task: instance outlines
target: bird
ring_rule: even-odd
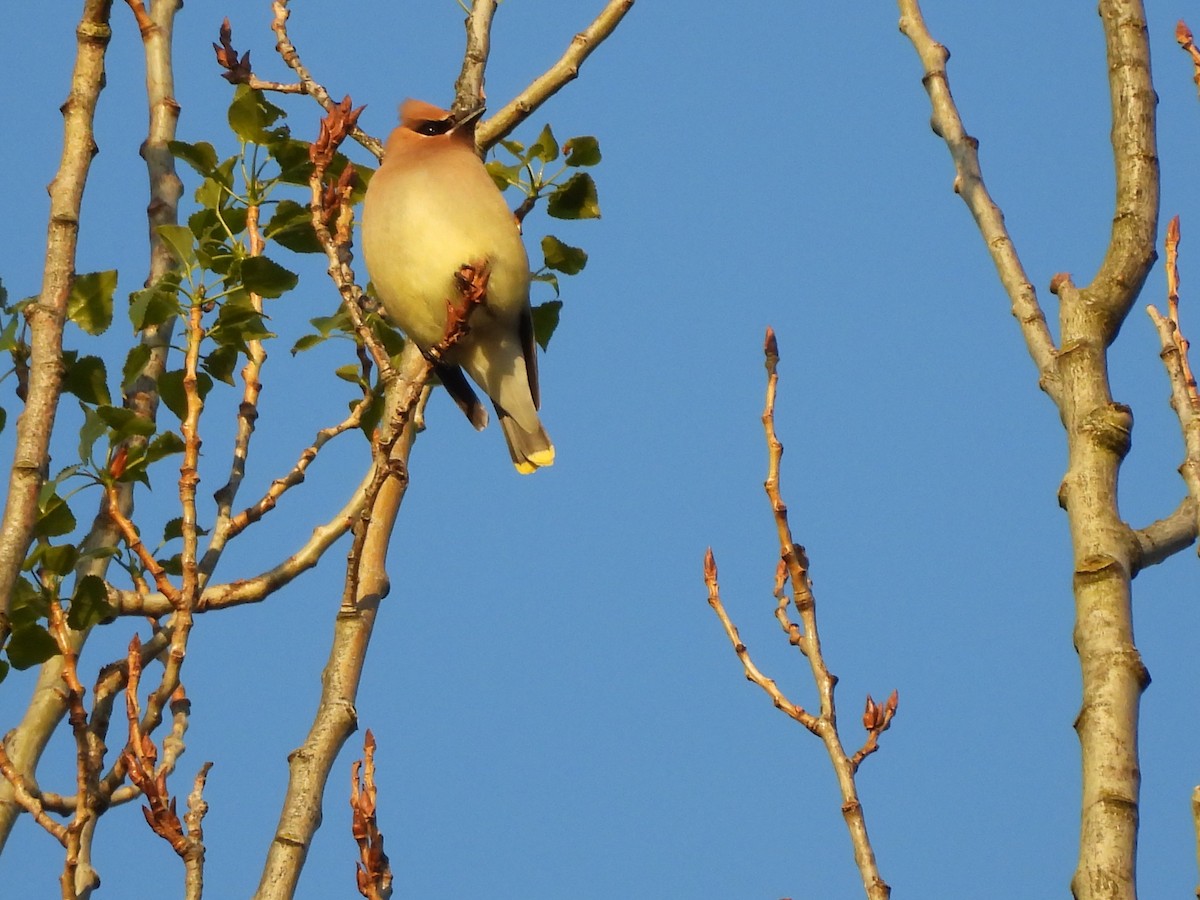
[[[457,115],[424,101],[409,99],[400,106],[400,124],[388,139],[382,161],[367,185],[362,216],[361,239],[368,276],[388,318],[428,356],[446,334],[450,302],[460,303],[459,272],[483,265],[486,270],[486,298],[471,311],[466,333],[431,363],[447,391],[479,431],[486,426],[489,416],[462,371],[468,375],[492,401],[515,468],[524,475],[554,463],[555,450],[539,418],[540,396],[532,315],[529,299],[530,268],[519,225],[475,149],[474,125],[483,111],[482,106]]]

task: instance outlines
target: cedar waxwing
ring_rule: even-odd
[[[523,475],[554,462],[554,448],[538,417],[539,395],[532,317],[529,301],[530,268],[517,221],[476,153],[472,125],[484,109],[456,117],[430,104],[409,99],[400,106],[401,124],[388,139],[382,164],[370,181],[363,207],[362,242],[367,271],[389,319],[425,352],[443,340],[447,325],[447,302],[461,303],[456,277],[462,267],[485,262],[488,268],[486,299],[471,314],[468,331],[434,368],[450,394],[478,430],[487,425],[488,415],[461,371],[465,370],[493,402],[514,463]]]

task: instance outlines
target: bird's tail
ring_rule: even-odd
[[[554,448],[544,428],[537,422],[535,432],[525,431],[515,419],[497,406],[498,417],[514,464],[520,474],[529,474],[542,467],[553,465],[555,455]]]

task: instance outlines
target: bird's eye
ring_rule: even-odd
[[[449,131],[451,127],[451,123],[448,118],[443,120],[428,120],[420,123],[416,129],[417,133],[426,136],[435,136],[443,134]]]

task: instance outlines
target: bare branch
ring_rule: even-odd
[[[1,741],[0,743],[0,773],[12,788],[14,798],[26,812],[30,813],[34,820],[65,847],[67,838],[67,828],[49,816],[41,792],[18,771],[10,759]]]
[[[288,33],[287,22],[290,12],[288,8],[288,0],[275,0],[272,4],[273,16],[272,28],[276,36],[276,49],[282,59],[298,76],[303,93],[310,94],[328,113],[335,105],[325,87],[313,79],[309,71],[302,61]],[[349,136],[374,155],[378,159],[383,157],[383,146],[380,141],[364,132],[355,125],[349,130]]]
[[[898,705],[898,693],[894,691],[882,707],[868,695],[862,721],[868,736],[863,746],[852,756],[847,755],[838,732],[834,690],[837,680],[824,661],[817,624],[815,599],[808,573],[808,562],[804,549],[793,541],[787,510],[780,493],[779,478],[783,447],[775,432],[774,417],[777,383],[778,346],[774,331],[768,328],[764,345],[765,363],[768,375],[766,399],[762,420],[769,454],[768,475],[764,486],[774,513],[781,558],[775,574],[776,617],[788,639],[808,661],[820,701],[820,713],[816,716],[791,703],[771,680],[754,665],[720,599],[715,560],[710,548],[705,555],[704,574],[710,605],[717,614],[749,680],[759,685],[773,699],[774,705],[821,738],[835,772],[842,797],[842,812],[853,844],[856,861],[868,900],[887,900],[891,890],[879,873],[855,782],[856,771],[866,757],[877,750],[880,735],[890,726]],[[789,580],[792,586],[792,603],[801,619],[799,623],[789,620],[786,589]]]
[[[129,676],[126,691],[126,701],[129,741],[122,755],[130,779],[147,801],[142,811],[150,828],[168,843],[185,864],[185,900],[200,900],[202,895],[204,848],[202,841],[201,821],[207,809],[202,797],[202,791],[211,763],[205,763],[196,778],[189,800],[188,826],[186,830],[176,811],[176,804],[167,787],[167,778],[172,766],[157,764],[158,750],[144,727],[139,710],[138,696],[141,668],[141,650],[136,634],[130,644],[127,662]]]
[[[1175,216],[1170,223],[1166,240],[1168,303],[1168,313],[1165,317],[1152,305],[1146,308],[1158,332],[1162,349],[1160,355],[1166,369],[1172,392],[1170,403],[1180,423],[1185,443],[1185,458],[1179,469],[1193,503],[1192,510],[1200,510],[1200,397],[1188,358],[1189,343],[1183,335],[1179,318],[1178,269],[1177,264],[1180,233],[1179,217]],[[1200,529],[1200,520],[1193,522],[1193,530]]]
[[[75,261],[82,195],[92,159],[97,151],[93,131],[95,108],[105,80],[104,61],[111,34],[110,23],[111,0],[86,0],[76,33],[77,48],[70,90],[62,109],[64,121],[63,149],[59,168],[49,188],[50,208],[46,254],[40,295],[26,312],[31,331],[31,350],[25,407],[17,421],[14,453],[0,533],[0,644],[4,643],[10,630],[9,611],[13,591],[38,517],[38,498],[48,460],[48,449],[62,387],[62,339],[68,300],[75,273]]]
[[[228,540],[238,532],[231,521],[233,504],[243,481],[250,443],[258,416],[258,403],[262,388],[261,375],[267,354],[260,339],[252,338],[246,344],[246,362],[241,371],[243,394],[237,415],[237,423],[228,480],[214,495],[217,505],[217,513],[212,535],[200,566],[200,575],[203,582],[213,571]],[[251,257],[261,257],[265,248],[265,241],[259,228],[261,207],[257,202],[247,206],[246,229],[249,241],[249,253]],[[260,316],[263,312],[262,296],[253,292],[248,292],[251,308]]]
[[[561,58],[493,116],[480,124],[476,137],[478,146],[485,151],[511,133],[536,110],[568,83],[576,78],[583,63],[600,44],[610,36],[634,4],[635,0],[609,0],[604,9],[589,26],[575,36]]]
[[[746,678],[759,686],[769,696],[776,708],[817,734],[817,718],[789,700],[779,689],[775,681],[762,673],[753,662],[745,645],[741,640],[738,630],[729,617],[721,601],[715,558],[710,547],[706,552],[704,571],[705,582],[708,589],[708,602],[718,617],[744,669]]]
[[[276,832],[270,848],[255,900],[283,900],[292,896],[319,820],[324,787],[338,752],[357,725],[354,704],[367,648],[381,600],[390,591],[385,566],[386,549],[408,482],[406,477],[385,478],[363,521],[369,522],[358,568],[355,602],[349,607],[342,603],[335,620],[332,647],[321,681],[322,692],[315,719],[302,746],[289,757],[289,783]],[[400,376],[387,387],[387,422],[396,421],[395,412],[421,393],[419,386],[428,372],[428,363],[410,341],[401,358]],[[392,441],[389,458],[377,461],[375,469],[389,468],[406,474],[408,457],[415,432],[409,417],[398,440]]]
[[[1154,258],[1159,190],[1155,126],[1156,97],[1151,80],[1149,48],[1143,4],[1138,0],[1100,0],[1113,120],[1111,131],[1117,191],[1111,235],[1102,265],[1090,285],[1078,289],[1065,272],[1055,276],[1050,288],[1060,299],[1060,352],[1051,345],[1040,310],[1026,302],[1027,315],[1018,314],[1027,345],[1039,368],[1041,385],[1056,402],[1067,437],[1067,467],[1058,498],[1067,513],[1073,547],[1074,637],[1081,668],[1083,707],[1075,723],[1082,751],[1081,846],[1071,889],[1078,900],[1134,896],[1140,777],[1137,744],[1140,697],[1150,679],[1133,639],[1131,581],[1146,534],[1136,536],[1120,516],[1117,493],[1118,472],[1131,444],[1132,414],[1128,407],[1113,400],[1108,374],[1107,350],[1140,291]],[[996,211],[989,221],[973,140],[966,137],[950,96],[945,67],[948,52],[930,38],[916,0],[900,0],[901,27],[921,57],[933,109],[934,128],[951,149],[959,176],[956,182],[987,239],[1002,280],[1018,310],[1015,259],[1004,261],[1012,246]]]
[[[917,0],[899,0],[901,32],[912,42],[924,67],[923,83],[930,99],[932,110],[931,126],[935,134],[945,141],[955,165],[954,191],[961,196],[975,220],[1012,305],[1012,312],[1019,324],[1029,352],[1038,370],[1040,387],[1058,404],[1062,403],[1056,362],[1057,352],[1034,288],[1028,278],[1004,222],[1003,213],[992,199],[984,183],[978,157],[978,141],[967,134],[951,93],[946,67],[950,51],[934,40],[927,29]]]
[[[1197,506],[1190,496],[1185,498],[1171,514],[1133,533],[1137,548],[1135,573],[1143,568],[1160,563],[1190,546],[1197,539]]]
[[[1116,200],[1110,239],[1100,270],[1081,296],[1080,310],[1063,309],[1062,341],[1065,348],[1071,337],[1070,314],[1082,317],[1100,316],[1097,326],[1105,346],[1110,345],[1140,292],[1146,277],[1157,256],[1156,245],[1160,185],[1156,137],[1156,95],[1151,78],[1147,25],[1142,0],[1100,0],[1099,9],[1104,28],[1113,120],[1112,131]]]
[[[499,0],[473,0],[470,12],[466,21],[467,40],[462,69],[455,85],[455,98],[452,109],[454,113],[470,112],[477,108],[486,96],[484,88],[485,71],[490,51],[490,30]]]

